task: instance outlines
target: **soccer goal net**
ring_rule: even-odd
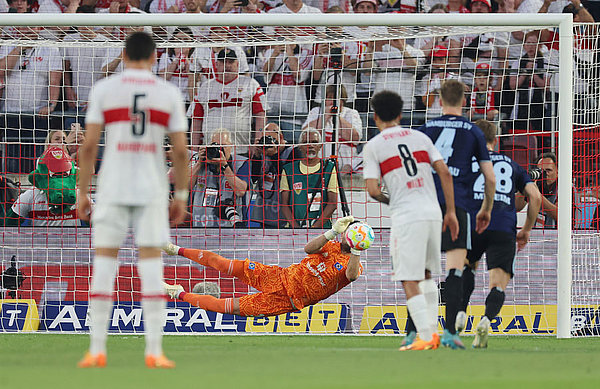
[[[598,179],[600,75],[597,25],[575,25],[564,15],[486,15],[485,22],[474,15],[199,15],[44,15],[44,19],[18,15],[1,15],[0,66],[1,94],[0,145],[2,218],[0,258],[3,296],[0,331],[36,330],[54,332],[85,331],[93,250],[90,227],[77,218],[74,208],[76,193],[75,169],[57,172],[57,162],[70,158],[76,166],[77,149],[85,135],[85,115],[90,88],[101,79],[124,70],[122,50],[126,34],[140,29],[152,34],[157,44],[157,63],[152,71],[179,87],[188,107],[191,178],[188,221],[172,230],[172,240],[180,246],[212,250],[229,259],[245,259],[285,267],[303,260],[305,243],[326,228],[328,218],[350,213],[374,226],[376,244],[362,256],[363,272],[359,279],[318,304],[299,311],[275,317],[246,318],[210,312],[169,300],[165,331],[173,333],[226,333],[403,334],[406,322],[405,297],[400,284],[390,281],[389,233],[390,211],[367,197],[362,179],[362,146],[377,133],[369,103],[370,95],[383,90],[396,91],[403,99],[402,125],[414,128],[441,114],[439,91],[442,80],[459,78],[467,87],[464,115],[473,120],[485,119],[496,125],[500,150],[529,170],[550,204],[561,198],[558,213],[550,206],[541,214],[528,246],[518,253],[504,308],[490,328],[494,334],[597,334],[599,322]],[[187,290],[233,298],[258,292],[243,282],[180,257],[164,256],[166,282],[181,284]],[[121,251],[111,332],[143,332],[136,254],[131,236]],[[473,319],[483,315],[488,279],[483,262],[477,273],[466,332],[473,332]],[[228,176],[206,160],[223,152],[233,173]],[[445,316],[442,293],[440,324]],[[444,276],[436,275],[443,292]],[[307,175],[305,184],[293,178]],[[101,143],[97,169],[103,159]]]

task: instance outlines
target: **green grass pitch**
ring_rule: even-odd
[[[552,337],[516,336],[495,336],[490,338],[490,347],[485,350],[448,350],[397,352],[400,337],[362,336],[164,336],[164,348],[167,356],[178,363],[175,370],[147,370],[143,363],[144,336],[110,336],[108,342],[108,366],[103,369],[79,369],[74,367],[88,346],[87,335],[44,335],[1,334],[0,339],[0,380],[2,388],[77,388],[82,389],[143,388],[147,389],[230,388],[431,388],[569,388],[600,388],[600,338],[585,338],[561,340]],[[472,338],[464,337],[465,343],[470,345]]]

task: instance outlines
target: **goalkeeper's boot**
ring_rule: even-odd
[[[174,256],[178,255],[178,254],[180,247],[170,242],[165,246],[163,247],[163,251],[167,254],[171,256]]]
[[[184,288],[180,285],[176,284],[177,285],[170,285],[166,283],[163,282],[164,290],[165,288],[165,293],[170,297],[174,299],[177,299],[182,292],[184,292]]]
[[[446,328],[441,338],[441,343],[444,347],[448,347],[452,349],[465,349],[465,347],[458,334],[451,334]]]
[[[167,369],[174,368],[176,363],[166,358],[163,353],[163,355],[158,356],[150,355],[146,355],[145,359],[145,363],[148,368],[160,368]]]
[[[410,350],[433,350],[438,348],[440,344],[440,338],[438,334],[434,333],[432,336],[431,340],[427,341],[420,339],[415,340],[407,349]]]
[[[464,330],[466,325],[467,319],[467,315],[465,311],[459,311],[456,316],[455,325],[456,333],[459,334]]]
[[[399,350],[401,351],[405,351],[410,349],[409,347],[411,346],[413,342],[415,342],[417,335],[416,331],[410,331],[404,338],[402,342],[401,343]]]
[[[100,353],[93,355],[88,352],[86,353],[81,361],[79,361],[77,366],[81,368],[85,368],[104,367],[106,366],[106,354]]]
[[[490,321],[487,317],[483,317],[480,322],[476,328],[476,334],[472,346],[474,348],[487,348],[490,323]]]

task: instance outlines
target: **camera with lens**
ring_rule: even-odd
[[[529,169],[529,171],[528,172],[532,180],[546,179],[546,173],[543,169],[536,167]]]
[[[330,49],[330,67],[334,68],[335,69],[341,69],[342,67],[342,48],[340,47],[334,47]]]
[[[228,198],[223,200],[219,209],[219,218],[223,220],[227,220],[231,222],[233,226],[239,228],[244,227],[244,223],[242,219],[236,209],[233,199]]]
[[[218,143],[214,142],[209,146],[207,147],[206,152],[206,158],[210,160],[211,159],[219,159],[221,158],[220,151],[224,153],[224,149]]]
[[[278,145],[279,143],[275,137],[268,135],[266,135],[262,137],[255,143],[259,146],[265,147],[266,148],[270,148]]]

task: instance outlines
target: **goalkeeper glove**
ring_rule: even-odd
[[[337,219],[332,228],[332,229],[324,233],[324,235],[328,240],[332,240],[338,235],[344,232],[350,224],[354,221],[354,217],[351,215],[350,215]]]

